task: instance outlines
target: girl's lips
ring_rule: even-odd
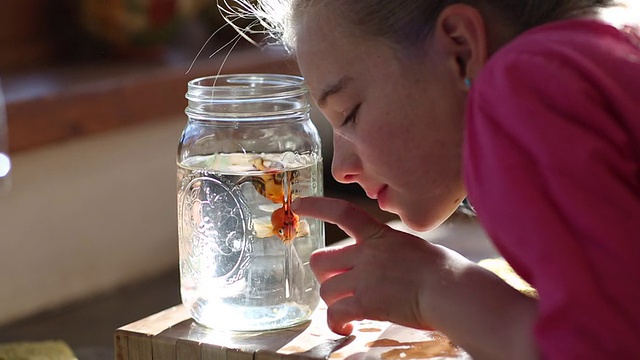
[[[369,191],[365,190],[366,194],[369,198],[374,200],[378,199],[378,198],[380,194],[386,187],[386,185],[374,191]]]
[[[383,207],[386,201],[386,195],[388,187],[385,185],[377,193],[375,198],[377,199],[379,207]]]

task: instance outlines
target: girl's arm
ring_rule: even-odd
[[[465,349],[476,359],[536,359],[537,353],[532,333],[536,312],[536,301],[518,292],[495,275],[447,248],[435,245],[415,236],[395,230],[375,220],[362,210],[343,200],[324,198],[306,198],[296,200],[294,208],[299,215],[314,217],[337,225],[356,240],[355,244],[339,248],[331,247],[316,251],[311,258],[311,266],[321,284],[321,295],[328,306],[328,324],[333,331],[345,335],[353,331],[349,321],[365,319],[389,321],[414,328],[429,329],[434,328],[443,332],[455,343]]]

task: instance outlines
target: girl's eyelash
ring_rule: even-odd
[[[342,126],[348,125],[350,123],[355,123],[357,114],[361,104],[357,104],[353,109],[345,118],[343,122]]]

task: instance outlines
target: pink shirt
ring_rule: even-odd
[[[494,54],[472,85],[467,111],[465,153],[465,178],[471,203],[477,211],[480,220],[502,254],[520,275],[538,289],[540,298],[535,334],[544,359],[640,359],[640,39],[601,22],[583,19],[554,22],[526,32]]]

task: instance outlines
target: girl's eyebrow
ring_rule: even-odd
[[[339,79],[336,83],[325,88],[322,92],[320,98],[319,96],[318,105],[320,107],[325,107],[328,97],[337,93],[344,89],[353,78],[349,76],[344,76]]]

